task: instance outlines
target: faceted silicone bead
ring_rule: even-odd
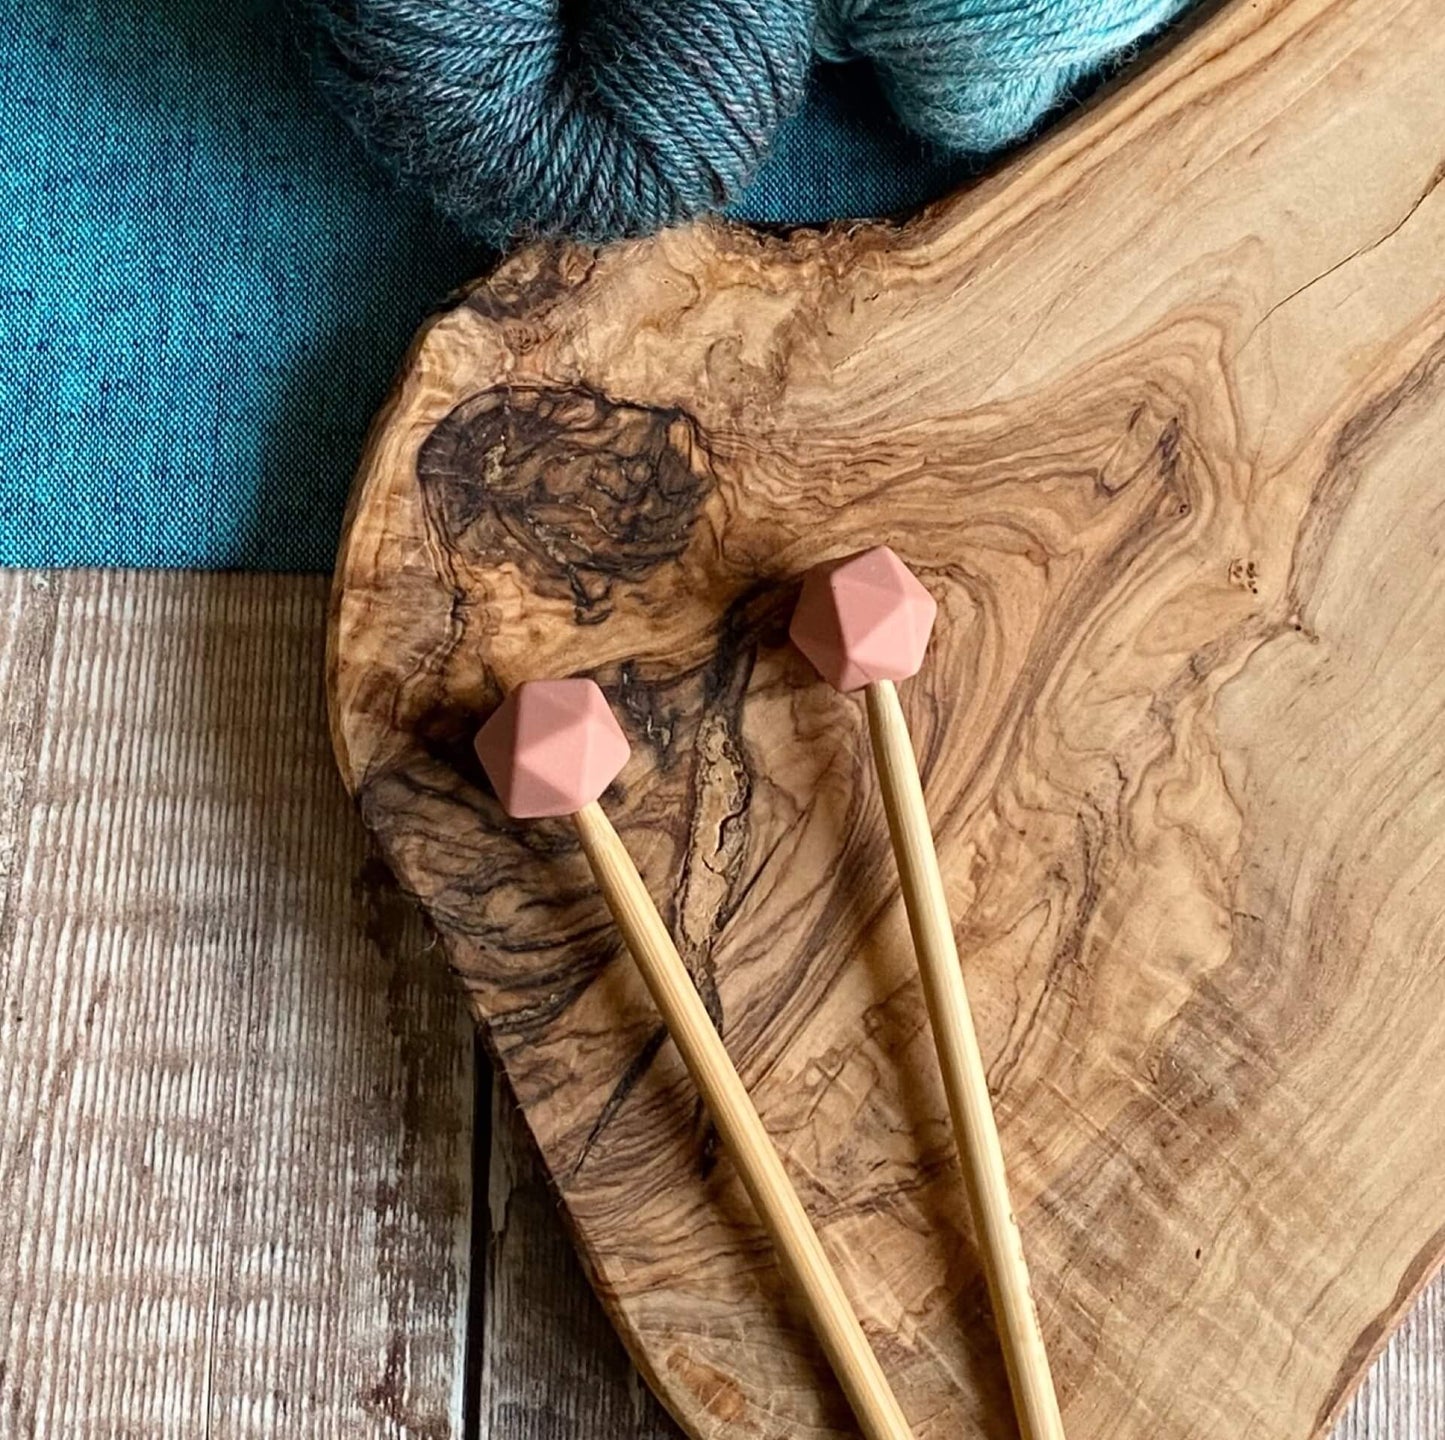
[[[854,691],[878,680],[905,680],[920,669],[937,612],[936,601],[889,547],[879,546],[814,568],[806,576],[790,628],[791,639],[826,680],[841,691]]]
[[[477,734],[475,748],[505,810],[517,819],[572,815],[603,794],[630,756],[627,741],[598,685],[586,678],[527,682],[515,688]]]

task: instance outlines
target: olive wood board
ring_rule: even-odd
[[[768,235],[716,221],[595,250],[557,243],[524,249],[426,326],[374,431],[354,489],[336,573],[328,670],[333,738],[343,775],[395,873],[432,920],[523,1110],[594,1285],[648,1382],[698,1440],[835,1440],[856,1432],[563,822],[513,823],[500,812],[469,747],[505,687],[536,676],[594,675],[623,719],[634,755],[605,802],[643,872],[922,1440],[1013,1431],[859,704],[819,683],[784,636],[798,576],[814,561],[886,541],[914,566],[941,606],[926,669],[904,689],[1070,1440],[1303,1440],[1324,1430],[1445,1247],[1445,7],[1436,0],[1236,0],[1198,23],[1090,108],[997,173],[910,221]]]

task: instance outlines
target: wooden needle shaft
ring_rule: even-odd
[[[575,815],[574,822],[596,880],[777,1251],[784,1273],[801,1297],[815,1331],[868,1440],[912,1440],[911,1431],[755,1108],[631,859],[601,808],[594,801]]]
[[[1023,1440],[1063,1440],[1062,1423],[1029,1280],[1020,1232],[1009,1198],[1003,1157],[912,744],[894,684],[884,681],[867,686],[866,697],[872,743],[906,907],[970,1203]]]

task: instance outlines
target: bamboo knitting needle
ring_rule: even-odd
[[[511,693],[479,733],[475,748],[505,807],[514,817],[570,816],[599,887],[777,1251],[785,1275],[801,1297],[816,1334],[868,1440],[912,1440],[911,1431],[755,1108],[629,855],[597,801],[628,758],[628,745],[599,688],[588,679],[525,683]]]
[[[1004,1160],[911,740],[893,681],[912,676],[921,664],[936,613],[933,598],[890,549],[883,546],[814,569],[806,576],[789,634],[826,680],[843,692],[865,689],[871,743],[927,1006],[1022,1440],[1063,1440],[1062,1422],[1027,1270],[1020,1231],[1009,1198]]]

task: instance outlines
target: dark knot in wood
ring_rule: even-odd
[[[507,387],[485,390],[459,403],[424,442],[418,460],[419,481],[430,524],[452,558],[466,567],[514,563],[538,592],[574,599],[580,623],[595,623],[606,616],[615,581],[635,582],[682,554],[713,477],[695,422],[682,411],[616,401],[584,388]]]

